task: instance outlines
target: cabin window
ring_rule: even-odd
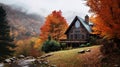
[[[82,39],[84,39],[84,35],[82,35]]]
[[[77,34],[75,34],[75,39],[77,39]]]
[[[80,39],[80,34],[77,34],[77,39]]]
[[[73,35],[70,35],[70,39],[73,39]]]
[[[80,30],[76,30],[78,31],[75,31],[75,33],[80,33]]]
[[[80,39],[82,39],[82,34],[80,34]]]
[[[77,20],[75,24],[75,27],[78,28],[80,27],[80,22]]]
[[[75,34],[74,37],[74,39],[80,39],[81,37],[80,36],[82,35],[78,34]]]

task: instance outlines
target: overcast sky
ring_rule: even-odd
[[[36,13],[40,14],[44,16],[46,16],[52,12],[50,11],[56,10],[60,10],[64,13],[62,14],[66,16],[66,12],[68,16],[69,12],[71,12],[79,14],[82,16],[86,16],[84,15],[89,14],[88,12],[89,8],[85,5],[85,1],[83,0],[0,0],[0,2],[5,4],[17,6],[21,7],[27,10],[28,13]]]

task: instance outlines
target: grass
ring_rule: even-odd
[[[87,47],[74,49],[70,50],[65,50],[56,52],[52,52],[54,55],[47,58],[50,62],[50,64],[58,65],[56,66],[59,67],[100,67],[99,64],[99,60],[98,62],[99,57],[101,54],[99,50],[100,46],[90,46],[92,47]],[[86,49],[91,49],[91,52],[86,52],[83,54],[78,53],[78,51],[83,50],[88,50]]]

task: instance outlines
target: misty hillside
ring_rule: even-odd
[[[14,35],[15,38],[18,39],[22,39],[33,36],[38,36],[40,32],[40,28],[44,21],[44,17],[34,14],[28,14],[24,12],[23,13],[21,9],[20,11],[19,7],[18,9],[14,8],[11,6],[5,5],[0,3],[0,6],[3,6],[5,9],[7,13],[7,18],[11,26],[11,29],[13,33],[11,34]]]

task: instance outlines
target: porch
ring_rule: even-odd
[[[67,39],[63,39],[59,41],[61,42],[59,43],[66,43],[67,48],[68,47],[72,47],[75,48],[81,46],[79,45],[83,44],[88,42],[85,40],[77,40],[73,39],[75,40]]]

